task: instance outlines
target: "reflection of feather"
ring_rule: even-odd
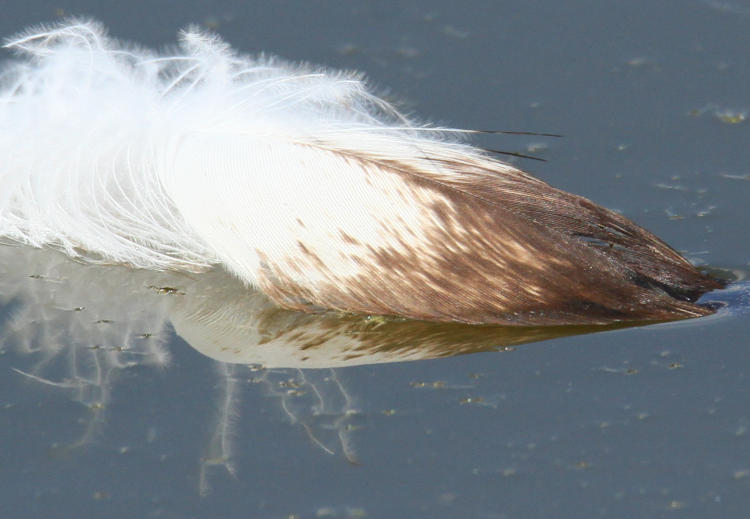
[[[672,319],[703,315],[710,312],[689,302],[718,284],[703,276],[668,246],[629,221],[586,200],[555,189],[468,146],[447,140],[445,133],[414,125],[388,104],[368,92],[358,76],[236,55],[220,40],[194,30],[185,31],[175,55],[159,55],[110,40],[96,23],[74,21],[64,26],[36,29],[8,43],[25,59],[5,67],[0,98],[0,234],[30,244],[59,246],[69,253],[150,268],[200,270],[219,263],[284,306],[302,309],[325,308],[426,319],[524,324],[601,323],[630,319]]]

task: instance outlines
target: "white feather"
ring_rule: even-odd
[[[293,65],[275,59],[238,56],[220,39],[191,28],[183,32],[174,54],[158,54],[112,40],[96,22],[74,20],[66,25],[32,30],[6,43],[21,59],[4,65],[0,104],[0,235],[30,244],[59,246],[72,256],[84,254],[140,267],[201,269],[222,262],[252,284],[258,260],[253,251],[259,247],[274,256],[283,255],[297,238],[295,219],[339,221],[342,230],[365,235],[370,244],[379,245],[379,222],[369,218],[387,203],[363,188],[362,170],[329,153],[304,146],[313,143],[378,154],[413,156],[414,148],[460,146],[439,141],[438,132],[422,132],[387,103],[370,93],[358,75]],[[315,244],[326,238],[325,227],[308,228],[308,238]],[[402,226],[415,229],[416,212],[412,211]],[[327,250],[325,261],[336,261]],[[339,204],[346,210],[331,214]],[[354,265],[342,264],[343,273]]]
[[[151,269],[203,270],[219,264],[290,309],[323,307],[356,312],[392,314],[424,319],[531,324],[607,323],[624,319],[663,319],[693,317],[711,312],[670,296],[661,286],[671,286],[691,297],[721,285],[705,277],[659,239],[625,219],[576,196],[561,192],[450,137],[460,131],[418,125],[370,92],[359,75],[239,55],[218,38],[193,28],[183,32],[175,52],[160,54],[113,40],[95,21],[71,21],[63,25],[38,28],[11,39],[6,46],[19,57],[0,68],[0,236],[36,246],[56,246],[72,256]],[[654,286],[636,280],[653,278]]]

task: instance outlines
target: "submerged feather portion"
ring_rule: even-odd
[[[0,235],[26,243],[61,247],[68,253],[149,268],[202,270],[219,263],[287,308],[324,308],[426,319],[521,324],[603,323],[621,320],[662,320],[698,316],[710,312],[689,302],[716,286],[659,239],[629,221],[582,198],[558,190],[471,147],[448,139],[439,129],[417,126],[368,90],[359,76],[235,54],[223,41],[196,30],[185,31],[174,54],[159,54],[118,43],[93,22],[76,22],[26,33],[7,43],[21,58],[3,67],[0,96]]]

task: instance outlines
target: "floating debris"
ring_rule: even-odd
[[[748,114],[744,111],[723,110],[725,111],[714,112],[714,116],[722,122],[729,124],[738,124],[744,122]]]
[[[721,122],[734,125],[742,123],[746,121],[748,113],[746,109],[741,109],[721,107],[715,104],[708,104],[702,108],[694,109],[689,111],[688,114],[692,116],[699,117],[708,114]]]

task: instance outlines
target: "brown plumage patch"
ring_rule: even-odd
[[[283,266],[265,264],[259,275],[262,290],[284,307],[295,309],[331,308],[348,312],[390,315],[429,320],[526,325],[605,324],[623,321],[659,321],[696,317],[712,313],[709,309],[692,304],[701,294],[722,285],[701,273],[668,245],[632,222],[581,197],[560,191],[518,170],[478,154],[432,158],[405,163],[335,151],[380,175],[382,180],[395,177],[410,189],[403,197],[412,198],[427,222],[415,236],[390,235],[391,247],[372,247],[356,258],[361,264],[361,273],[342,280],[330,265],[316,265],[327,280],[312,286],[294,279]],[[341,235],[342,243],[359,243],[355,237]]]

